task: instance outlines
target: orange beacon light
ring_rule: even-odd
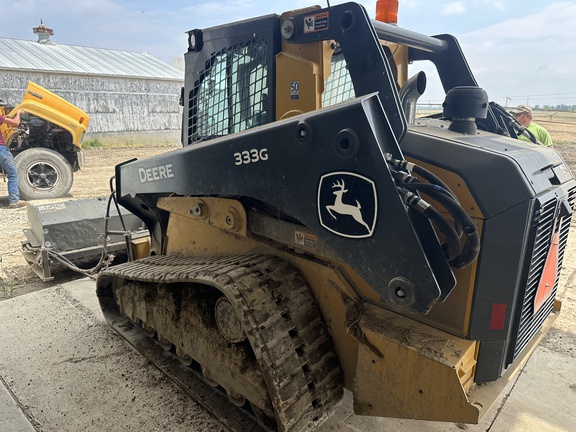
[[[376,5],[376,20],[387,23],[393,24],[397,24],[398,14],[399,0],[377,0]]]

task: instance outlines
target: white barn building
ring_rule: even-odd
[[[57,44],[50,40],[53,31],[42,24],[33,31],[39,36],[37,41],[0,38],[0,98],[13,106],[22,99],[28,81],[33,81],[64,98],[88,113],[91,117],[88,133],[164,131],[180,130],[181,124],[181,108],[179,104],[180,92],[184,82],[184,72],[146,53]]]

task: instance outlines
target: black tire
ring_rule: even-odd
[[[66,196],[72,186],[73,180],[73,172],[71,167],[67,160],[61,155],[55,151],[43,148],[32,148],[22,152],[15,157],[15,165],[19,180],[19,189],[21,199],[30,200],[60,198]]]

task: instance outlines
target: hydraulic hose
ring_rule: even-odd
[[[446,258],[449,261],[455,260],[460,253],[460,241],[459,236],[455,229],[444,216],[428,203],[417,195],[413,193],[406,188],[399,188],[399,191],[405,204],[419,212],[435,223],[442,234],[444,235],[446,242],[443,246]]]
[[[480,238],[476,225],[472,219],[459,203],[455,195],[441,179],[426,169],[406,160],[393,159],[391,155],[387,155],[387,161],[391,166],[406,171],[402,172],[395,169],[391,169],[404,202],[419,211],[434,222],[446,239],[445,252],[446,257],[452,267],[463,268],[472,263],[478,256],[480,249]],[[414,192],[423,191],[447,210],[454,220],[454,226],[439,212],[429,204],[422,205],[423,200],[418,201],[414,197],[419,197]],[[418,175],[430,183],[425,183],[412,176],[410,171]],[[464,237],[464,244],[461,248],[460,237]],[[454,253],[455,248],[458,252]]]
[[[457,202],[459,202],[448,186],[438,177],[434,174],[428,170],[418,165],[413,164],[412,172],[430,182],[431,184],[440,186],[446,191],[448,191],[449,195]]]
[[[115,205],[115,207],[124,231],[128,231],[126,229],[125,223],[116,198],[116,193],[114,188],[114,184],[115,176],[111,176],[109,183],[111,193],[110,194],[108,201],[106,217],[108,220],[110,216],[110,210],[111,202],[113,201]]]
[[[470,264],[478,255],[480,248],[480,240],[476,225],[469,215],[464,210],[452,197],[439,189],[422,183],[413,182],[404,186],[407,188],[413,188],[417,190],[424,189],[429,196],[437,201],[447,210],[454,220],[458,236],[464,236],[465,243],[460,254],[449,261],[452,266],[456,268],[463,268]]]
[[[513,118],[509,119],[508,125],[517,131],[517,136],[522,135],[530,140],[533,144],[543,145],[543,143],[539,141],[532,131],[531,131],[526,127],[522,125],[519,121],[512,117]]]
[[[111,264],[112,260],[115,258],[113,254],[108,254],[108,234],[116,234],[118,233],[109,230],[110,211],[112,202],[114,202],[116,208],[124,231],[120,233],[126,234],[126,228],[117,202],[113,185],[114,177],[111,177],[110,184],[111,193],[108,199],[106,213],[104,220],[104,231],[102,235],[102,251],[99,260],[95,266],[89,269],[84,269],[79,267],[73,263],[67,258],[55,250],[42,246],[38,248],[32,248],[33,251],[40,252],[45,248],[49,256],[71,270],[94,278],[103,266],[107,266]],[[132,256],[132,252],[130,242],[126,240],[127,246],[127,251],[130,257]]]
[[[49,257],[59,262],[66,267],[71,270],[93,278],[103,265],[109,265],[112,260],[115,256],[105,253],[105,245],[104,247],[99,260],[97,264],[93,268],[87,269],[83,269],[77,266],[73,263],[67,258],[58,252],[44,246],[40,247],[35,247],[31,248],[31,250],[39,253],[39,257],[43,249],[46,249]]]
[[[463,250],[454,260],[450,261],[451,265],[456,268],[464,268],[471,264],[477,257],[479,253],[480,249],[480,238],[477,229],[475,225],[470,225],[465,227],[464,228],[464,234],[466,242]]]
[[[462,234],[462,221],[459,217],[454,206],[461,208],[456,198],[448,186],[444,186],[428,183],[424,183],[407,173],[403,173],[393,172],[395,179],[405,187],[412,191],[425,191],[430,197],[435,199],[446,207],[454,220],[456,230],[459,236]]]
[[[404,186],[411,191],[418,192],[423,192],[446,207],[451,208],[450,203],[454,203],[456,202],[452,199],[452,195],[444,189],[437,186],[426,183],[414,182]],[[455,217],[453,213],[449,209],[449,212],[453,219],[454,227],[459,237],[463,234],[462,222],[459,218]]]
[[[456,196],[452,192],[448,186],[437,176],[428,170],[420,166],[406,160],[399,160],[391,158],[387,158],[388,162],[394,166],[398,168],[404,169],[409,172],[413,172],[426,180],[432,184],[437,185],[441,187],[445,190],[457,201]]]

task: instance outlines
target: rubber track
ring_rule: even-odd
[[[223,292],[235,307],[252,347],[266,382],[270,396],[276,409],[279,430],[292,432],[313,430],[327,418],[335,405],[342,397],[342,382],[340,370],[327,329],[321,318],[320,312],[303,279],[290,264],[276,257],[252,255],[218,258],[194,258],[175,256],[156,256],[112,267],[101,273],[98,279],[98,293],[111,284],[111,278],[156,283],[170,283],[183,282],[207,284]]]

